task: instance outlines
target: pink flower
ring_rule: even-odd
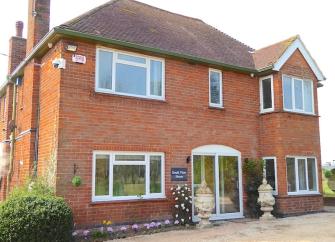
[[[150,228],[152,228],[156,227],[156,223],[155,222],[151,222],[150,224]]]
[[[165,226],[166,225],[169,225],[170,223],[170,221],[168,219],[164,221]]]
[[[113,233],[113,228],[111,227],[107,227],[107,231],[110,233]]]
[[[132,227],[133,230],[137,231],[139,228],[140,227],[136,224],[133,224]]]
[[[127,227],[125,226],[123,226],[119,229],[123,232],[125,232],[127,229]]]
[[[162,225],[160,222],[158,222],[154,225],[158,228]]]
[[[179,221],[177,220],[175,220],[174,224],[178,225],[179,223]]]
[[[89,235],[90,231],[89,230],[85,230],[84,229],[83,234],[85,237]]]
[[[144,224],[144,227],[146,227],[146,229],[150,229],[151,228],[149,224],[145,223],[147,224]]]

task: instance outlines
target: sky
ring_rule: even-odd
[[[318,89],[320,124],[321,140],[322,162],[335,160],[335,60],[334,44],[335,40],[335,16],[334,12],[335,4],[333,0],[258,0],[174,0],[140,0],[140,1],[166,10],[201,19],[205,22],[246,44],[256,49],[278,42],[294,35],[299,34],[309,51],[320,67],[327,79],[324,83],[324,87]],[[8,54],[8,41],[11,35],[15,35],[15,22],[22,19],[26,24],[28,0],[12,0],[10,1],[0,1],[1,14],[0,19],[0,53]],[[59,25],[94,7],[106,2],[106,0],[51,0],[51,27]],[[7,72],[7,57],[0,54],[0,82],[5,81]],[[24,37],[27,30],[25,25]]]

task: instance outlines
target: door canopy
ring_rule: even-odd
[[[211,145],[206,145],[198,147],[192,150],[192,153],[209,154],[221,154],[235,156],[240,156],[241,154],[239,151],[233,148],[227,146],[221,145],[217,145],[213,144]]]

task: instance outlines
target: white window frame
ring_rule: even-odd
[[[137,97],[147,99],[165,100],[165,60],[161,58],[149,56],[141,54],[125,51],[103,47],[96,47],[96,57],[95,80],[95,90],[96,92],[126,96]],[[117,63],[146,68],[146,95],[140,95],[121,92],[117,92],[115,89],[116,75],[115,76],[116,70],[116,65]],[[104,51],[113,53],[112,74],[112,89],[102,88],[99,87],[99,55],[100,51]],[[162,62],[162,95],[160,96],[155,95],[151,95],[150,90],[150,60]],[[118,54],[122,54],[146,59],[146,63],[144,64],[134,62],[130,61],[116,59]]]
[[[269,156],[261,158],[264,160],[264,166],[263,175],[266,179],[266,160],[268,160],[273,159],[274,161],[275,177],[275,184],[276,188],[273,190],[273,194],[276,195],[278,195],[278,187],[277,170],[277,160],[275,156]]]
[[[273,75],[270,75],[260,78],[259,82],[260,90],[260,112],[262,113],[273,112],[274,110],[274,90],[273,79]],[[264,109],[263,96],[263,80],[268,79],[270,78],[271,80],[271,96],[272,106],[273,107]]]
[[[208,76],[209,84],[209,106],[212,107],[223,108],[223,95],[222,91],[223,89],[222,84],[223,86],[222,75],[222,71],[217,69],[209,68]],[[220,99],[220,103],[212,103],[211,100],[211,72],[219,73],[220,77],[220,90],[219,92],[220,96],[219,101]]]
[[[313,80],[307,79],[302,79],[294,76],[283,74],[282,77],[282,86],[283,106],[283,110],[289,112],[301,113],[306,114],[315,115],[315,109],[314,104],[315,106],[314,99],[314,85]],[[292,100],[292,109],[285,108],[285,104],[284,87],[284,76],[288,77],[292,79],[291,84]],[[312,104],[312,112],[308,112],[304,111],[305,101],[304,98],[304,82],[306,81],[311,82],[311,87],[312,94],[311,92]],[[295,106],[295,97],[294,82],[295,80],[302,81],[302,101],[303,109],[297,109]]]
[[[287,156],[285,157],[286,173],[286,184],[287,182],[287,158],[294,158],[295,164],[295,176],[296,188],[296,192],[287,192],[288,195],[303,195],[320,194],[319,189],[318,167],[317,159],[315,156]],[[316,191],[309,191],[309,187],[308,170],[307,158],[314,159],[315,161],[316,181]],[[306,189],[308,190],[300,190],[299,187],[299,183],[298,164],[298,160],[300,159],[304,159],[305,161],[306,181]]]
[[[128,200],[151,199],[155,199],[166,198],[165,193],[165,158],[164,153],[160,152],[136,152],[114,151],[93,151],[92,168],[92,201],[94,202],[113,201]],[[139,196],[123,196],[113,197],[113,165],[145,165],[145,195]],[[109,155],[109,195],[95,196],[95,184],[96,162],[96,155]],[[161,193],[150,193],[150,156],[161,156]],[[145,161],[115,161],[115,155],[145,155]]]

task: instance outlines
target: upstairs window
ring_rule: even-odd
[[[222,92],[222,72],[219,70],[210,69],[209,72],[209,105],[213,107],[223,107]]]
[[[270,76],[264,77],[260,79],[260,100],[261,112],[269,112],[274,110],[274,101],[273,82],[273,77],[272,75]]]
[[[161,59],[128,53],[103,49],[97,49],[96,74],[96,90],[102,92],[118,94],[139,97],[143,97],[155,99],[164,99],[164,61]]]
[[[289,195],[299,194],[318,193],[318,185],[317,168],[316,159],[312,157],[286,157],[287,175],[287,187]]]
[[[313,89],[313,82],[310,80],[304,80],[284,75],[283,74],[283,94],[284,110],[288,111],[299,112],[303,113],[314,114],[314,110]]]

